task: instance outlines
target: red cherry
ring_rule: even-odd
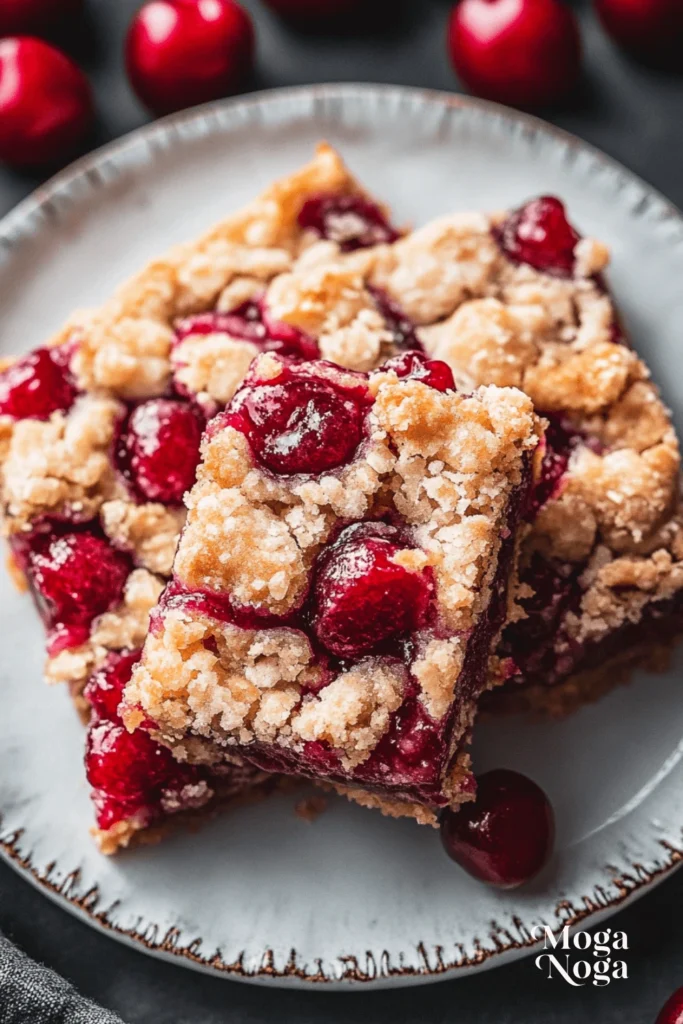
[[[55,411],[67,411],[76,399],[77,391],[68,370],[68,354],[63,347],[38,349],[14,363],[0,375],[0,413],[18,420],[27,418],[46,419]]]
[[[421,351],[410,350],[393,357],[386,361],[376,372],[380,373],[392,369],[400,379],[416,379],[437,390],[443,392],[456,389],[452,371],[446,363],[439,360],[428,359]]]
[[[247,12],[233,0],[151,0],[140,9],[130,25],[126,42],[126,65],[131,84],[142,102],[159,115],[222,97],[239,87],[253,63],[254,37],[252,22]]]
[[[656,1019],[655,1024],[683,1024],[683,987],[680,987],[671,995],[660,1011]]]
[[[318,23],[328,19],[333,19],[356,13],[361,9],[363,0],[265,0],[266,4],[280,15],[286,18],[301,22],[311,21]]]
[[[132,651],[110,652],[102,665],[89,679],[84,691],[85,697],[99,717],[118,722],[118,707],[122,698],[124,688],[130,679],[133,667],[140,659],[141,651],[137,649]]]
[[[380,207],[370,200],[358,195],[327,193],[320,193],[310,197],[304,202],[298,217],[298,224],[303,229],[310,229],[322,238],[337,242],[344,253],[367,247],[391,243],[399,237],[398,233],[389,223]]]
[[[204,421],[191,405],[181,401],[159,398],[145,402],[135,407],[123,429],[117,448],[117,462],[120,470],[134,484],[142,499],[169,504],[181,504],[184,493],[194,485],[200,454],[200,445]]]
[[[581,237],[567,219],[564,204],[554,196],[542,196],[528,202],[510,214],[506,220],[493,232],[502,250],[509,259],[517,263],[525,263],[540,271],[560,277],[570,277],[573,272],[575,260],[574,250]]]
[[[620,45],[642,55],[661,56],[678,53],[683,43],[683,4],[678,0],[595,0],[595,8],[606,30]]]
[[[83,0],[3,0],[0,4],[0,36],[36,32],[59,23],[63,20],[74,16],[82,10]]]
[[[580,37],[576,19],[572,11],[559,0],[462,0],[451,12],[448,33],[448,49],[454,69],[464,84],[474,93],[487,99],[515,106],[532,107],[552,103],[570,91],[577,81],[580,63]]]
[[[357,657],[376,650],[386,641],[410,634],[425,624],[433,590],[431,575],[427,570],[416,572],[393,562],[392,557],[405,546],[394,527],[381,523],[359,523],[344,529],[336,542],[324,550],[318,560],[314,589],[314,608],[313,627],[320,642],[331,652],[341,657]]]
[[[475,802],[464,804],[459,811],[446,810],[441,819],[441,836],[444,847],[449,856],[475,878],[502,888],[512,888],[531,880],[549,860],[554,840],[554,817],[551,804],[542,789],[526,776],[510,770],[496,769],[477,778],[477,796]]]
[[[61,161],[70,155],[82,140],[91,122],[93,113],[92,99],[88,81],[75,63],[55,47],[33,37],[10,37],[0,40],[0,159],[15,166],[34,166]]]

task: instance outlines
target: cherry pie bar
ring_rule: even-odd
[[[172,581],[164,593],[120,708],[127,726],[140,726],[172,749],[178,760],[213,765],[243,760],[267,772],[289,773],[332,784],[362,802],[435,823],[438,809],[472,798],[473,784],[466,748],[479,697],[487,684],[489,650],[506,617],[508,581],[514,567],[517,530],[532,488],[541,427],[528,398],[515,388],[483,387],[468,395],[455,390],[449,368],[414,351],[395,357],[373,372],[348,371],[328,361],[297,362],[273,353],[259,356],[227,408],[207,425],[197,482],[187,498],[189,513],[176,556]],[[308,330],[324,314],[305,305],[302,311]]]
[[[46,679],[67,682],[80,709],[93,715],[86,763],[94,790],[101,844],[109,850],[173,812],[207,805],[251,782],[263,784],[263,774],[247,767],[211,773],[172,764],[169,756],[143,735],[129,739],[116,715],[117,698],[146,634],[150,614],[169,575],[184,515],[182,494],[193,485],[204,424],[231,398],[256,353],[272,350],[291,360],[319,357],[318,343],[299,330],[277,322],[263,301],[267,283],[320,245],[346,252],[398,238],[384,211],[358,186],[334,151],[322,144],[310,165],[274,186],[247,209],[221,223],[194,243],[180,246],[139,273],[99,310],[77,314],[50,343],[8,366],[0,374],[0,421],[1,501],[16,575],[29,584],[48,632]]]

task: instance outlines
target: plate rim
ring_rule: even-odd
[[[592,144],[533,115],[470,96],[433,89],[397,85],[351,82],[314,84],[262,90],[197,106],[147,123],[77,159],[33,191],[0,219],[0,254],[11,260],[14,246],[33,233],[31,223],[36,216],[57,214],[55,202],[83,180],[92,186],[106,164],[139,144],[175,139],[182,128],[240,108],[248,111],[277,102],[305,98],[340,101],[372,97],[426,103],[448,108],[472,109],[584,153],[642,191],[663,210],[661,219],[673,222],[683,235],[683,211],[655,187]],[[200,952],[197,939],[186,946],[177,945],[178,931],[172,928],[159,941],[109,920],[112,907],[101,909],[102,897],[96,885],[83,893],[78,892],[79,870],[69,873],[59,884],[50,877],[55,865],[49,863],[43,873],[31,863],[31,853],[23,854],[18,847],[25,829],[20,828],[0,839],[0,857],[29,883],[79,919],[128,946],[158,958],[214,975],[252,983],[346,990],[353,988],[413,985],[459,977],[498,966],[531,953],[539,944],[519,921],[519,939],[506,935],[506,942],[497,941],[495,950],[479,948],[475,955],[445,962],[440,952],[435,967],[420,942],[416,948],[422,959],[422,966],[381,964],[368,951],[364,971],[356,957],[337,957],[345,968],[341,978],[325,974],[321,960],[314,974],[297,963],[294,949],[284,967],[277,967],[272,949],[266,949],[256,970],[246,969],[241,958],[226,964],[217,950],[212,957]],[[571,907],[563,920],[561,899],[555,907],[559,930],[568,922],[571,931],[587,923],[590,928],[631,903],[665,879],[683,863],[683,851],[662,840],[663,861],[650,869],[634,863],[631,879],[615,879],[619,892],[614,898],[598,903],[586,895],[581,908]]]

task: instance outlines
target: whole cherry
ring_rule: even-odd
[[[477,797],[473,803],[464,804],[460,810],[445,810],[441,820],[441,838],[447,854],[475,878],[501,888],[514,888],[532,879],[549,860],[554,840],[554,816],[551,804],[542,789],[528,777],[510,770],[496,769],[477,777]]]
[[[683,4],[678,0],[595,0],[595,9],[607,32],[621,45],[637,54],[654,57],[680,55],[680,48],[683,44]]]
[[[218,98],[236,90],[241,84],[253,64],[254,34],[251,19],[245,10],[234,0],[151,0],[142,6],[131,23],[126,40],[126,63],[129,79],[139,98],[155,113],[162,114]]]
[[[33,37],[8,37],[0,40],[0,160],[18,166],[37,166],[59,162],[71,155],[83,138],[92,120],[93,108],[90,88],[87,80],[75,63],[57,48]]]
[[[448,30],[448,50],[454,68],[460,79],[473,93],[484,98],[520,107],[536,107],[554,102],[571,91],[578,79],[581,48],[577,21],[572,11],[559,0],[460,0],[451,13]]]
[[[683,1024],[683,986],[673,992],[661,1009],[656,1019],[655,1024]]]
[[[83,0],[3,0],[0,4],[0,36],[33,32],[40,33],[43,29],[58,25],[65,19],[72,17],[79,13],[83,5]]]

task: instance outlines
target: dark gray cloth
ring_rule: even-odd
[[[79,995],[69,983],[50,969],[33,961],[20,951],[5,937],[0,933],[0,1024],[123,1024],[119,1017]]]

